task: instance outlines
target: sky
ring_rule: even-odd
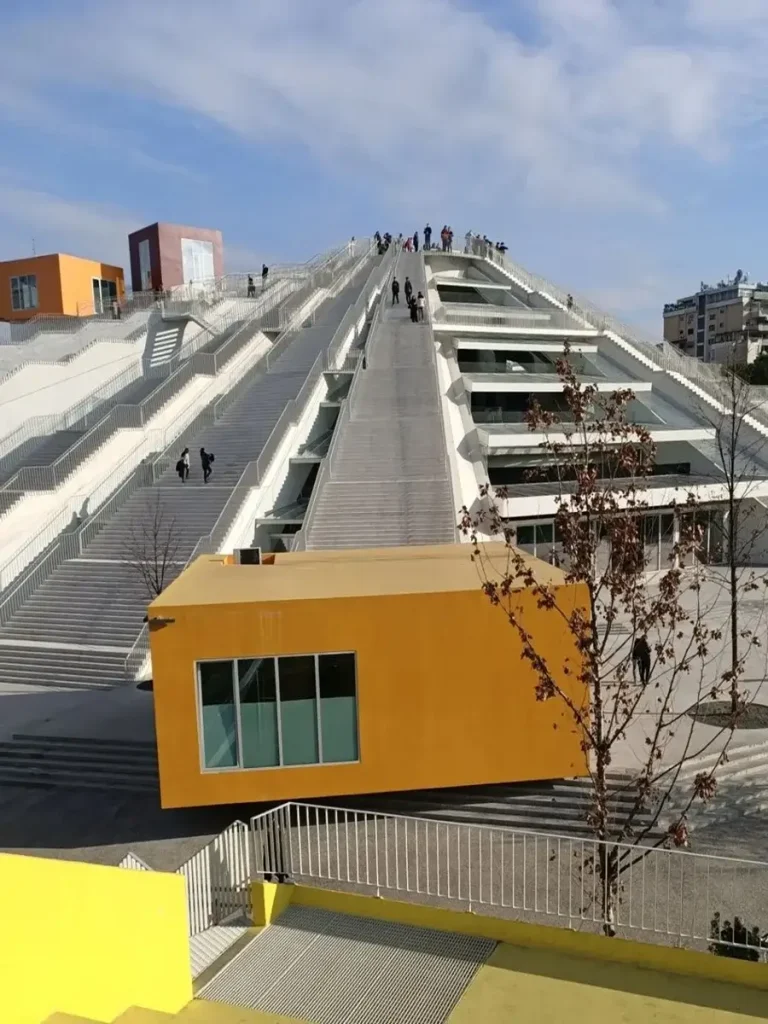
[[[762,192],[768,136],[768,0],[484,0],[131,0],[40,0],[4,10],[0,91],[0,260],[61,250],[127,266],[127,232],[157,220],[221,229],[229,272],[281,261],[305,260],[350,237],[452,224],[458,236],[471,229],[505,241],[514,260],[578,293],[583,293],[645,332],[660,335],[662,304],[743,269],[755,279],[768,277]]]

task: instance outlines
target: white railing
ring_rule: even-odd
[[[294,803],[285,809],[252,820],[255,868],[260,875],[283,875],[302,881],[422,901],[464,904],[467,909],[597,931],[609,926],[624,937],[703,948],[712,938],[710,930],[714,913],[732,922],[737,915],[750,931],[756,925],[762,935],[768,927],[768,863],[598,840]],[[608,858],[616,865],[618,881],[614,898],[608,898],[608,882],[602,882],[598,864]]]
[[[477,911],[487,914],[599,932],[609,928],[622,937],[700,949],[723,941],[710,933],[715,913],[725,922],[740,918],[749,933],[755,925],[762,936],[768,921],[768,863],[592,839],[290,802],[252,818],[248,827],[238,821],[176,871],[186,878],[190,934],[196,934],[232,916],[248,913],[250,883],[260,879],[295,882]],[[603,860],[616,864],[618,881],[611,900],[603,890],[599,865]],[[764,959],[766,954],[747,939],[739,952],[751,952]],[[121,866],[137,868],[127,857]]]

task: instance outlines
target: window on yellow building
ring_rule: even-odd
[[[356,689],[356,659],[353,653],[341,653],[258,658],[198,663],[198,689],[203,770],[237,769],[247,769],[351,762],[359,759]]]
[[[36,275],[22,275],[10,278],[12,307],[13,311],[20,311],[38,308],[38,298],[37,279]]]

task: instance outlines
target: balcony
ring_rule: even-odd
[[[433,319],[433,329],[439,331],[449,330],[455,325],[460,325],[464,331],[519,333],[563,334],[593,337],[599,335],[596,328],[587,329],[566,312],[560,310],[534,309],[526,307],[516,308],[509,306],[492,306],[488,304],[474,304],[452,303],[436,310]]]

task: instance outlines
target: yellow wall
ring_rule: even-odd
[[[166,592],[161,614],[176,621],[151,633],[155,710],[163,807],[174,807],[483,784],[586,774],[585,761],[573,723],[557,699],[542,704],[535,699],[533,669],[522,659],[519,639],[500,611],[479,590],[217,605],[172,606],[172,590]],[[353,651],[357,653],[360,762],[347,764],[252,770],[200,772],[194,660],[324,652]],[[554,666],[562,666],[571,639],[559,616],[537,608],[533,595],[521,591],[519,598],[538,647]]]
[[[82,316],[94,314],[94,307],[92,281],[94,277],[117,282],[118,299],[124,298],[123,268],[107,265],[99,262],[62,254],[60,258],[63,311],[65,315]]]
[[[0,933],[0,973],[3,979],[0,1001],[7,1024],[38,1024],[56,1010],[108,1022],[134,1004],[169,1013],[178,1012],[192,997],[184,879],[177,875],[126,870],[83,863],[0,854],[0,905],[3,911]]]
[[[4,262],[0,263],[0,320],[23,321],[40,314],[60,315],[63,311],[58,253],[42,256]],[[10,281],[12,277],[30,274],[37,275],[38,307],[32,310],[13,311],[12,304]]]

